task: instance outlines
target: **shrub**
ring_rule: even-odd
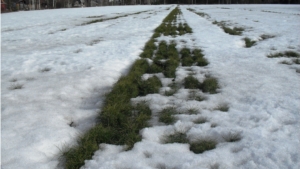
[[[192,76],[189,76],[185,78],[184,81],[184,87],[188,89],[197,89],[199,88],[199,84],[200,84],[198,80]]]
[[[199,141],[192,143],[191,142],[190,149],[190,150],[194,152],[195,154],[199,154],[209,150],[211,150],[215,148],[217,144],[215,141],[209,140],[199,140]]]
[[[213,78],[207,78],[207,80],[206,78],[200,86],[200,88],[201,88],[203,92],[207,92],[208,93],[213,94],[217,93],[217,90],[219,87],[217,79]]]

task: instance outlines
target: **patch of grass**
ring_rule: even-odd
[[[44,73],[44,72],[48,72],[52,69],[48,67],[46,67],[44,68],[39,70],[39,72]]]
[[[199,154],[204,152],[207,151],[211,150],[216,148],[217,143],[215,141],[211,140],[199,140],[199,141],[191,143],[190,146],[190,150],[196,154]]]
[[[281,64],[292,65],[292,63],[290,62],[285,60],[285,61],[280,62]]]
[[[300,64],[300,59],[293,59],[293,63],[298,64]]]
[[[196,90],[192,90],[190,91],[189,92],[189,100],[204,101],[205,99],[206,98],[202,96],[196,93],[198,92]]]
[[[219,21],[214,21],[213,24],[215,24],[222,28],[223,29],[225,33],[227,33],[231,35],[241,35],[244,30],[244,28],[239,27],[235,27],[232,29],[226,26],[226,25],[225,21],[217,22]]]
[[[96,40],[94,40],[88,44],[88,45],[92,46],[99,43],[100,42],[102,41],[98,39]]]
[[[225,104],[219,106],[215,109],[223,112],[228,112],[229,110],[229,106]]]
[[[141,75],[145,73],[149,66],[147,60],[141,59],[134,63],[127,76],[120,78],[116,84],[113,87],[112,91],[108,94],[106,96],[102,110],[98,118],[100,123],[98,124],[79,139],[77,146],[70,148],[63,153],[65,160],[65,168],[69,169],[80,168],[84,164],[84,160],[90,159],[95,151],[99,149],[98,144],[103,143],[122,145],[126,145],[129,149],[133,147],[134,143],[141,140],[141,137],[138,131],[147,126],[147,122],[151,117],[151,111],[146,103],[141,103],[134,106],[131,103],[130,99],[138,96],[139,92],[138,83],[140,81]]]
[[[211,126],[211,128],[214,128],[218,126],[216,123],[212,123]]]
[[[292,51],[287,51],[283,52],[280,52],[272,54],[270,54],[266,57],[271,58],[285,57],[289,57],[287,58],[292,57],[298,58],[299,56],[300,58],[300,54],[296,52]]]
[[[177,132],[173,134],[166,137],[163,142],[167,144],[170,143],[188,143],[189,141],[185,133],[181,133]]]
[[[255,45],[256,41],[252,41],[251,39],[246,37],[247,38],[244,38],[246,48],[249,48]]]
[[[209,63],[206,58],[202,57],[200,57],[196,59],[197,66],[202,66],[200,67],[207,66]]]
[[[147,71],[147,73],[158,73],[163,72],[163,65],[165,64],[159,61],[156,61],[152,63],[149,67]]]
[[[17,83],[13,83],[9,88],[11,90],[15,90],[22,89],[24,85],[22,84]]]
[[[202,117],[195,119],[193,122],[196,124],[202,124],[207,122],[207,119],[203,117]]]
[[[147,58],[151,59],[154,53],[154,50],[158,49],[157,48],[155,44],[155,40],[154,39],[150,39],[145,45],[144,49],[142,53],[140,55],[141,58]]]
[[[217,79],[211,77],[206,79],[205,79],[201,85],[200,84],[200,89],[204,92],[208,93],[213,94],[217,93],[217,88],[218,90],[219,86]]]
[[[167,59],[168,57],[168,46],[166,41],[161,41],[159,44],[157,53],[156,54],[156,58],[159,59]]]
[[[191,52],[189,48],[184,48],[180,51],[181,57],[182,66],[192,66],[194,62],[194,60],[191,55]]]
[[[174,95],[178,90],[180,88],[178,84],[174,83],[173,83],[168,86],[172,89],[171,90],[165,91],[165,95],[168,96]]]
[[[264,34],[259,37],[263,40],[264,40],[276,37],[274,35],[270,35]]]
[[[191,115],[192,114],[197,114],[198,113],[198,109],[194,108],[190,108],[187,110],[187,114]]]
[[[199,82],[196,78],[192,76],[189,76],[185,78],[184,81],[184,87],[188,89],[199,89],[200,84]]]
[[[204,57],[203,53],[202,55],[202,50],[200,49],[194,49],[192,53],[193,53],[194,57],[198,58],[199,57]]]
[[[154,76],[150,78],[144,81],[145,80],[140,81],[138,85],[139,87],[139,96],[144,96],[148,94],[157,93],[159,92],[159,90],[162,86],[162,84],[160,80],[157,76]]]
[[[167,60],[165,63],[165,68],[163,72],[164,75],[168,78],[175,78],[176,76],[176,70],[179,65],[179,61],[174,59],[170,59],[172,60]]]
[[[244,28],[239,27],[235,27],[232,29],[228,27],[223,26],[222,29],[223,27],[224,32],[229,34],[232,35],[241,35],[244,30]]]
[[[241,140],[242,139],[242,135],[238,132],[231,132],[227,134],[222,136],[225,141],[228,142],[236,142]]]
[[[101,19],[103,18],[99,19],[95,19],[91,21],[81,24],[81,26],[83,26],[96,23],[101,22],[107,21],[108,20],[112,20],[120,18],[129,16],[134,15],[135,15],[146,12],[148,11],[142,11],[140,12],[133,13],[131,14],[127,14],[120,16],[113,17],[109,18]],[[89,16],[91,17],[86,17],[89,18],[98,18],[102,16]]]
[[[193,9],[189,8],[187,9],[190,10],[192,12],[193,12],[198,15],[205,18],[206,16],[206,18],[210,18],[211,17],[207,14],[203,12],[197,12]]]
[[[159,122],[162,122],[166,124],[170,124],[174,123],[176,119],[175,118],[173,115],[178,113],[177,112],[174,107],[171,107],[163,109],[160,113],[159,111]]]

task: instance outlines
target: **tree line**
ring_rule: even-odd
[[[102,6],[123,5],[144,5],[175,4],[300,4],[300,0],[4,0],[6,4],[8,10],[26,10],[24,9],[31,10],[46,9],[61,8],[84,7]]]

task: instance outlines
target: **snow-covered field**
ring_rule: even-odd
[[[176,41],[178,49],[185,47],[202,49],[210,64],[204,68],[195,67],[189,68],[179,67],[177,71],[176,83],[181,81],[190,73],[194,74],[201,82],[206,74],[217,78],[221,86],[219,94],[209,95],[202,93],[207,99],[201,102],[186,100],[188,93],[187,89],[180,89],[174,96],[168,97],[158,94],[153,94],[133,100],[149,100],[150,106],[154,114],[169,106],[176,106],[178,110],[195,109],[198,113],[191,115],[176,115],[178,121],[173,125],[157,124],[141,131],[144,140],[135,144],[132,150],[124,152],[122,146],[100,144],[101,150],[97,151],[92,160],[87,160],[84,168],[130,169],[170,168],[174,169],[225,168],[266,168],[279,169],[286,168],[295,169],[300,168],[300,65],[288,65],[278,63],[288,58],[266,58],[268,54],[290,50],[300,53],[299,33],[300,21],[300,5],[245,5],[215,6],[204,5],[202,6],[179,6],[183,14],[178,20],[189,25],[194,33],[176,37],[160,37],[159,40]],[[1,161],[2,169],[42,169],[53,169],[59,167],[60,149],[73,144],[78,136],[94,125],[97,114],[101,108],[105,93],[109,92],[113,85],[121,75],[125,75],[130,66],[142,51],[144,44],[152,35],[154,30],[175,6],[168,5],[164,6],[132,6],[66,9],[10,13],[2,15],[1,40]],[[162,144],[164,136],[176,132],[185,132],[190,139],[215,139],[218,143],[215,149],[199,154],[191,152],[188,144]],[[231,26],[242,27],[246,29],[240,37],[227,34],[217,25],[211,23],[215,21],[224,21]],[[225,142],[224,138],[231,134],[241,135],[241,140],[237,142]],[[257,41],[256,45],[250,48],[244,48],[244,37]],[[112,18],[118,16],[122,17],[92,24],[83,25],[92,20],[102,18]],[[206,13],[211,17],[203,18],[186,9],[191,8],[198,12]],[[229,106],[229,112],[216,111],[217,107],[225,104]],[[208,120],[202,124],[194,124],[193,119],[202,118]],[[160,75],[165,88],[172,81]],[[260,35],[271,35],[271,39],[261,40]]]

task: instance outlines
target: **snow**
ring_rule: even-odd
[[[101,168],[106,169],[130,169],[177,168],[187,169],[212,168],[271,168],[275,169],[288,168],[293,169],[300,168],[300,123],[300,90],[299,65],[287,65],[278,63],[287,58],[267,58],[267,54],[292,50],[300,53],[300,35],[297,31],[300,26],[299,18],[300,10],[298,5],[192,5],[180,6],[183,15],[178,18],[178,22],[186,22],[193,29],[193,33],[175,37],[160,37],[159,40],[176,41],[179,49],[185,47],[202,49],[210,64],[206,67],[178,67],[175,82],[179,83],[192,72],[200,82],[208,75],[218,78],[221,87],[219,93],[211,95],[197,90],[196,94],[207,98],[201,102],[188,99],[189,89],[181,89],[172,96],[162,96],[164,91],[172,81],[161,74],[157,74],[164,85],[160,93],[132,99],[132,101],[147,100],[153,113],[152,126],[141,130],[143,140],[135,144],[133,150],[125,151],[123,146],[102,144],[91,160],[87,160],[82,168],[91,169]],[[100,110],[105,95],[120,76],[125,75],[128,69],[141,52],[146,41],[151,37],[154,30],[175,6],[133,6],[66,9],[10,13],[2,15],[1,74],[1,110],[2,168],[56,168],[60,166],[60,150],[75,143],[77,137],[95,124],[95,118]],[[189,145],[176,143],[170,144],[163,144],[164,137],[176,132],[185,133],[190,140],[212,139],[218,143],[215,149],[199,154],[195,154],[189,150]],[[174,124],[168,125],[158,122],[157,114],[166,107],[175,107],[178,112],[186,112],[192,109],[197,111],[192,114],[176,114],[178,121]],[[227,34],[217,25],[211,23],[215,21],[225,21],[231,27],[243,27],[246,29],[240,37]],[[146,12],[88,25],[80,25],[96,18],[86,18],[92,16],[107,18],[135,13],[141,11]],[[259,41],[252,48],[244,48],[244,37]],[[242,140],[235,142],[227,142],[225,138],[231,135],[240,135]],[[203,18],[188,10],[188,7],[207,14],[211,17]],[[222,105],[229,105],[228,113],[216,109]],[[200,124],[192,123],[197,118],[207,119],[206,123]],[[273,35],[272,39],[261,40],[260,35]],[[146,74],[142,76],[146,79],[153,75]],[[19,85],[22,89],[14,89]]]

